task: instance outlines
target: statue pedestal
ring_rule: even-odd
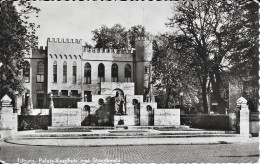
[[[122,115],[114,115],[114,126],[133,126],[135,125],[134,116]]]

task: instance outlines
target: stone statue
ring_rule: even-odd
[[[123,108],[124,98],[117,92],[116,91],[115,102],[115,108],[116,114],[124,114]]]

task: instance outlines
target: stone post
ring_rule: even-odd
[[[13,137],[13,133],[17,132],[17,113],[13,113],[13,106],[11,104],[11,98],[7,95],[5,95],[1,100],[0,120],[0,122],[1,139],[9,139]]]
[[[49,95],[50,99],[49,112],[49,121],[51,124],[52,127],[52,113],[54,106],[53,99],[53,95],[51,92]]]
[[[247,100],[243,97],[240,97],[237,101],[237,106],[241,107],[240,108],[240,117],[239,115],[240,123],[240,135],[244,137],[248,137],[250,136],[249,129],[249,109],[247,104]]]

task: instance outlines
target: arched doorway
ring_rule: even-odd
[[[91,118],[90,110],[91,112],[90,107],[89,105],[85,105],[83,108],[85,118],[84,119],[81,123],[81,126],[89,126],[93,123],[90,122],[92,121]]]

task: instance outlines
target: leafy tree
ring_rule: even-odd
[[[199,81],[201,88],[204,109],[206,113],[208,108],[207,95],[212,88],[213,97],[217,100],[219,109],[223,109],[225,106],[225,101],[221,95],[221,91],[224,86],[225,80],[223,72],[224,72],[230,68],[231,57],[236,55],[243,50],[247,49],[249,45],[243,47],[239,47],[239,44],[243,42],[244,38],[248,38],[250,40],[245,32],[248,31],[244,24],[249,21],[244,12],[245,7],[234,1],[216,1],[198,1],[194,2],[190,1],[179,2],[177,6],[174,9],[176,14],[170,21],[169,25],[177,29],[178,33],[177,42],[183,51],[183,58],[189,68],[195,71],[197,78]]]
[[[157,97],[159,96],[161,98],[158,106],[167,108],[177,104],[176,102],[179,101],[180,104],[183,105],[181,101],[188,103],[194,104],[196,101],[196,95],[198,91],[199,87],[197,84],[192,72],[186,69],[186,64],[183,60],[181,51],[179,52],[177,47],[175,35],[164,34],[155,37],[153,43],[153,58],[152,62],[153,68],[154,85],[157,91]]]
[[[96,30],[92,31],[93,35],[94,35],[92,40],[95,42],[95,46],[93,47],[100,48],[107,48],[118,49],[129,48],[129,45],[131,45],[131,47],[134,47],[135,43],[135,39],[138,37],[142,37],[146,35],[145,29],[143,26],[139,25],[131,27],[128,31],[127,31],[125,27],[124,27],[119,24],[116,24],[110,28],[106,27],[108,26],[103,25],[98,29],[94,29]]]
[[[153,74],[154,80],[156,84],[154,85],[159,93],[162,93],[157,96],[166,94],[165,95],[165,100],[163,105],[162,103],[162,107],[168,108],[170,100],[172,97],[176,97],[179,92],[177,89],[178,89],[179,85],[179,71],[176,66],[175,57],[176,53],[174,51],[171,47],[172,44],[170,39],[167,38],[162,36],[158,36],[154,39],[153,43],[153,47],[154,53],[152,61],[153,69]]]
[[[40,10],[32,6],[31,6],[30,2],[24,1],[17,2],[15,7],[14,2],[10,1],[1,2],[1,14],[0,25],[1,29],[0,34],[0,63],[2,63],[0,70],[0,78],[1,82],[0,93],[0,98],[7,94],[13,98],[14,98],[16,93],[21,94],[24,90],[23,84],[23,80],[21,76],[21,71],[23,67],[24,59],[24,54],[29,54],[32,47],[35,47],[37,39],[35,35],[36,25],[28,21],[29,17],[28,15],[32,12],[38,13]],[[18,11],[16,7],[20,8]]]
[[[83,47],[87,49],[92,48],[93,48],[93,46],[87,42],[85,42],[85,45]]]
[[[95,45],[96,48],[111,48],[116,49],[125,48],[127,44],[126,29],[119,24],[115,24],[113,27],[109,28],[108,27],[104,25],[99,29],[92,31],[93,35],[94,35],[92,40],[96,42]]]
[[[149,33],[145,31],[145,27],[141,25],[136,25],[138,26],[132,26],[128,31],[129,38],[131,47],[135,48],[133,47],[135,47],[135,39],[137,39],[139,37],[144,37],[149,35]]]
[[[259,6],[256,2],[247,3],[243,4],[243,8],[245,13],[245,18],[244,26],[245,28],[243,40],[238,43],[238,48],[237,54],[229,57],[232,66],[229,70],[229,73],[232,78],[244,83],[243,91],[250,90],[247,94],[247,100],[252,101],[254,104],[255,111],[256,110],[259,98],[258,92],[259,90],[259,85],[258,81],[259,77],[258,75],[259,67],[259,15]]]

